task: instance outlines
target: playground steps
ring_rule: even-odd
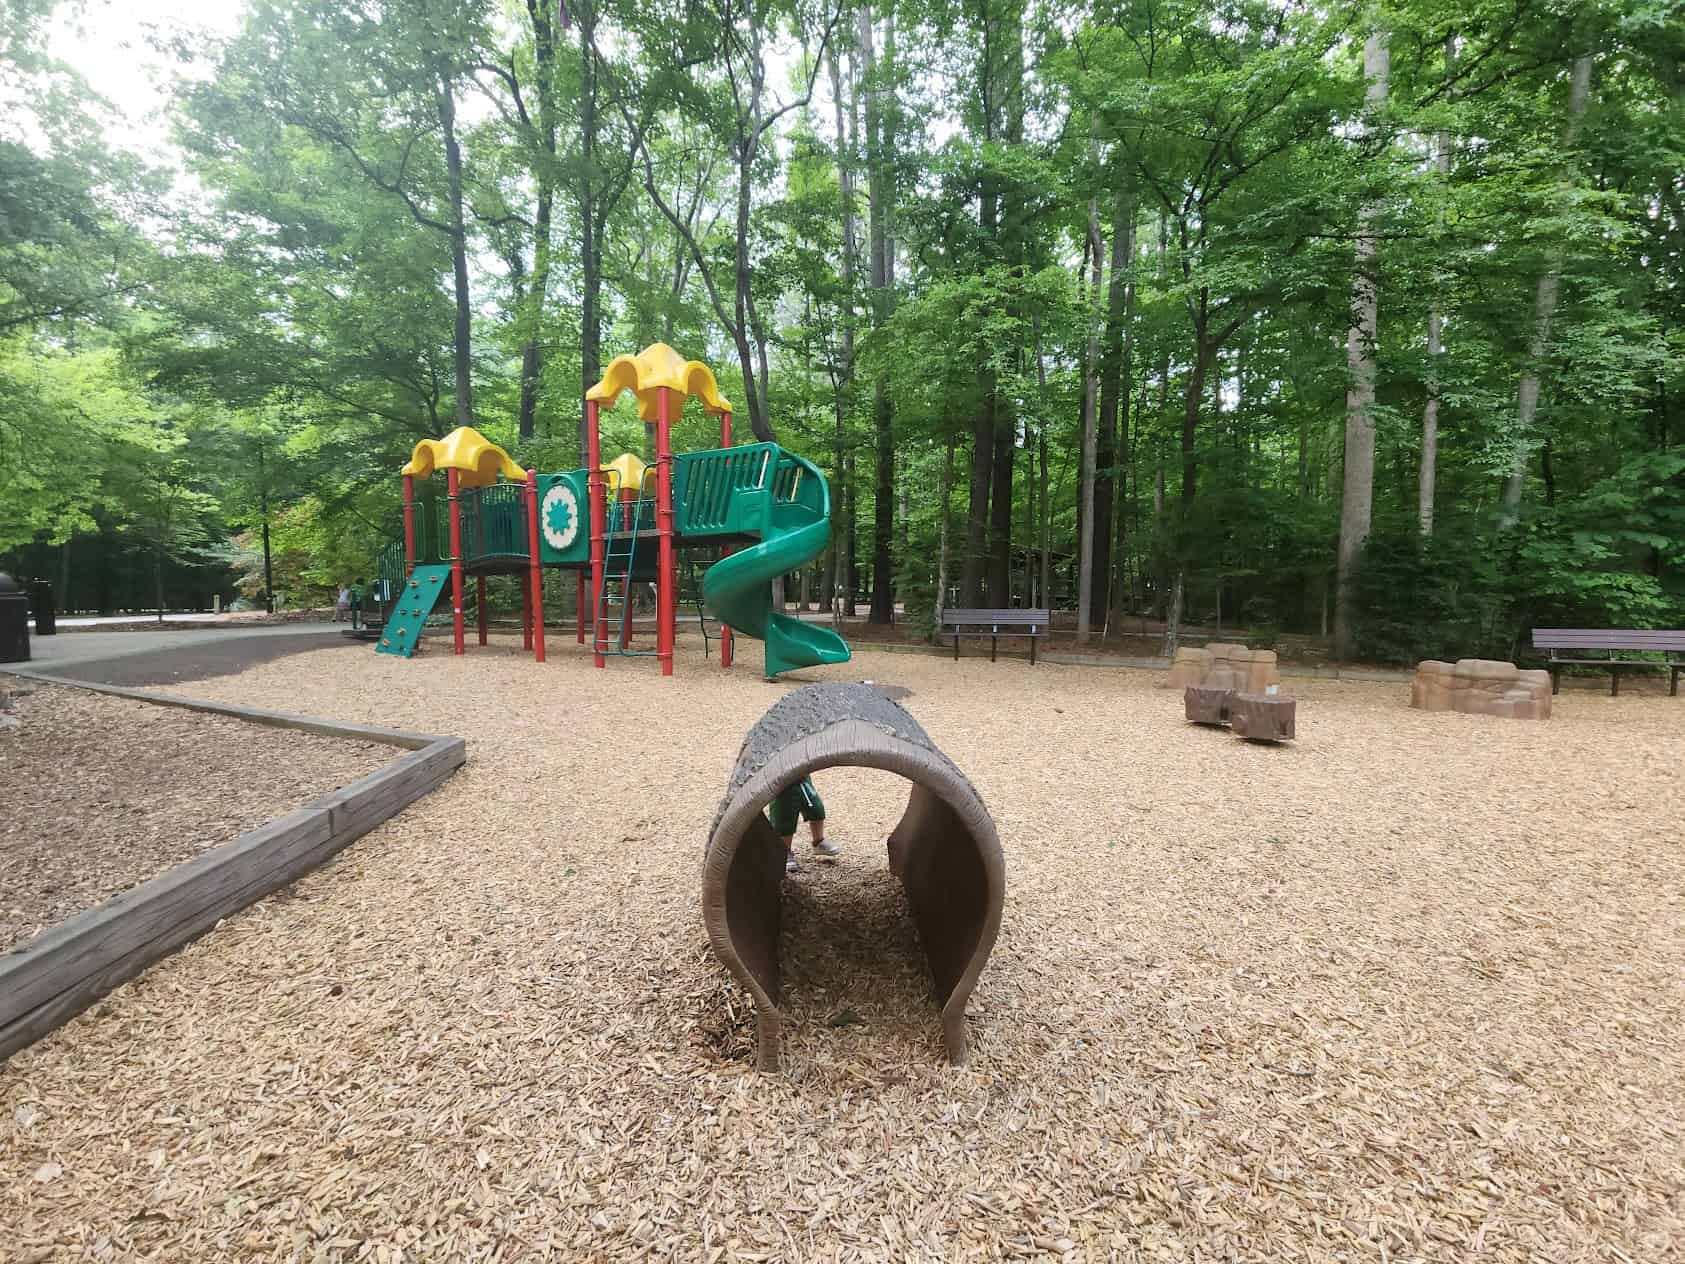
[[[411,658],[419,645],[427,620],[439,598],[447,589],[451,572],[450,565],[417,565],[399,593],[385,624],[376,651]]]

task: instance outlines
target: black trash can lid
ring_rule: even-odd
[[[19,585],[9,574],[0,572],[0,593],[17,593],[22,591]]]

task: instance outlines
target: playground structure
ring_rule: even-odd
[[[656,590],[656,649],[662,675],[671,675],[679,600],[678,565],[680,550],[707,554],[697,601],[722,622],[721,666],[733,663],[732,630],[763,640],[767,678],[801,667],[848,661],[849,647],[832,629],[804,623],[772,608],[772,581],[818,557],[830,539],[830,493],[824,475],[810,462],[772,442],[732,446],[731,409],[707,366],[657,342],[635,356],[616,357],[586,396],[587,468],[553,473],[521,468],[504,450],[466,426],[439,440],[421,440],[403,470],[404,535],[382,551],[381,585],[395,594],[376,651],[408,657],[416,651],[428,618],[449,587],[454,653],[466,652],[464,589],[468,576],[475,579],[478,642],[488,642],[487,577],[500,573],[520,577],[524,647],[544,662],[543,570],[572,570],[576,575],[578,641],[584,643],[589,622],[596,667],[611,657],[649,655],[631,644],[635,586],[652,583]],[[640,417],[654,430],[654,464],[627,452],[604,464],[599,424],[601,407],[612,406],[624,390],[635,394]],[[720,448],[680,454],[672,452],[672,426],[691,397],[720,422]],[[442,499],[429,475],[446,474]]]
[[[704,922],[715,953],[752,997],[757,1011],[757,1065],[764,1070],[777,1070],[780,1058],[780,946],[786,853],[764,812],[779,791],[816,771],[844,765],[877,768],[895,772],[911,783],[907,806],[887,842],[890,867],[903,885],[934,982],[946,1052],[956,1066],[966,1060],[965,1007],[996,941],[1004,907],[1005,861],[995,824],[973,786],[906,710],[869,685],[829,682],[806,686],[784,696],[748,731],[706,844],[702,897]]]

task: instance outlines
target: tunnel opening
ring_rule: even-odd
[[[975,789],[905,709],[868,686],[828,683],[799,689],[777,702],[748,733],[708,839],[703,872],[703,914],[713,951],[752,996],[756,1009],[757,1065],[770,1070],[779,1066],[783,979],[780,950],[787,892],[782,845],[764,814],[777,793],[811,774],[844,767],[873,768],[896,774],[906,787],[905,803],[887,839],[889,867],[902,886],[933,986],[947,1056],[958,1065],[967,1055],[964,1008],[993,946],[1004,903],[1004,859],[994,824]]]

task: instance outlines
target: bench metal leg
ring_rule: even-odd
[[[1036,648],[1038,638],[1034,635],[1030,636],[1031,646],[1030,660],[1032,666],[1036,664]]]
[[[960,638],[957,632],[954,636],[954,660],[958,662],[959,656],[959,648]]]
[[[1610,696],[1614,697],[1618,696],[1619,679],[1619,670],[1616,668],[1611,668],[1611,685]]]
[[[998,642],[998,637],[992,636],[991,639],[991,662],[996,662],[996,653]]]
[[[1670,696],[1678,697],[1678,687],[1680,672],[1685,669],[1675,665],[1671,670]]]
[[[1553,696],[1559,694],[1560,688],[1560,668],[1552,667],[1550,669]]]

